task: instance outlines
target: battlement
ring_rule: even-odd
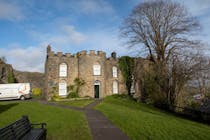
[[[51,51],[51,46],[48,45],[47,50],[47,55],[52,57],[56,56],[54,57],[69,57],[67,58],[73,57],[75,58],[83,56],[98,56],[107,58],[106,57],[106,53],[102,51],[100,51],[90,50],[89,53],[85,50],[83,50],[79,52],[74,54],[68,53],[59,52],[55,53],[54,51]]]

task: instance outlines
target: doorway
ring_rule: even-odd
[[[99,98],[99,85],[94,85],[95,93],[95,98]]]
[[[100,96],[100,81],[96,80],[98,81],[95,81],[94,86],[94,96],[95,98],[99,98]]]

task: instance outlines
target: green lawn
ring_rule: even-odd
[[[8,101],[10,102],[0,102],[0,127],[3,127],[14,121],[18,119],[23,115],[28,115],[32,123],[46,122],[47,124],[47,139],[50,140],[91,140],[90,130],[89,130],[85,116],[82,112],[75,111],[67,109],[60,108],[39,104],[41,103],[27,101],[25,102],[14,102]]]
[[[87,105],[95,101],[93,100],[95,99],[82,99],[84,100],[79,100],[65,101],[57,101],[56,103],[65,105],[69,106],[73,106],[82,108]]]
[[[164,113],[164,112],[157,109],[141,103],[137,103],[125,97],[113,96],[105,98],[103,102],[96,107],[96,109],[102,112],[115,124],[119,127],[133,140],[146,140],[144,139],[151,140],[210,140],[210,126],[194,122],[184,119],[176,117],[168,113]]]

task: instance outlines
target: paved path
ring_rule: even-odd
[[[100,102],[100,100],[96,100],[96,101],[90,104],[85,107],[85,112],[88,122],[90,130],[91,128],[92,137],[93,135],[93,140],[129,140],[127,136],[124,134],[123,134],[121,130],[115,126],[100,112],[96,110],[91,109]]]
[[[45,101],[38,101],[41,102],[41,103],[53,106],[60,107],[64,108],[71,109],[84,112],[86,116],[88,123],[93,139],[94,140],[129,140],[129,138],[118,128],[114,125],[113,125],[111,121],[110,121],[100,112],[96,110],[93,110],[93,107],[97,105],[102,100],[94,100],[96,101],[88,105],[83,108],[80,108],[71,106],[67,106],[54,103]]]

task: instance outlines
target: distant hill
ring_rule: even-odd
[[[43,88],[44,86],[44,73],[34,72],[26,72],[18,71],[14,69],[13,69],[12,65],[8,64],[7,64],[4,62],[0,60],[0,84],[4,84],[9,83],[9,78],[7,78],[12,76],[14,78],[14,82],[19,83],[23,83],[28,82],[26,83],[31,83],[31,87],[34,88],[34,87]]]
[[[23,83],[27,82],[31,83],[31,87],[33,88],[36,87],[43,88],[44,86],[44,73],[34,72],[25,72],[14,70],[13,72],[16,80],[18,81],[16,82]]]

